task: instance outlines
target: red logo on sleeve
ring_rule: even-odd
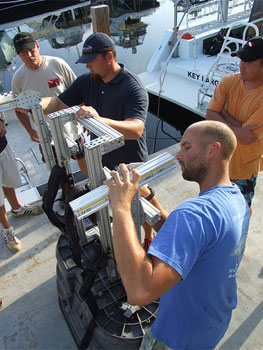
[[[60,79],[58,78],[54,78],[56,79],[52,79],[48,81],[48,84],[49,88],[52,88],[60,85]]]

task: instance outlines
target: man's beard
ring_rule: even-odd
[[[102,79],[100,75],[95,73],[90,73],[90,78],[94,81],[101,81]]]
[[[197,164],[190,167],[184,169],[182,173],[182,175],[185,180],[197,182],[199,184],[200,184],[207,174],[208,170],[208,168],[205,164],[201,159],[197,159],[196,162]]]

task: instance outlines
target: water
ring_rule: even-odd
[[[22,20],[16,23],[16,26],[10,25],[4,25],[5,32],[12,44],[12,39],[18,30],[33,32],[37,36],[40,47],[40,52],[45,55],[57,56],[63,58],[71,67],[77,76],[86,72],[85,64],[74,64],[81,54],[83,44],[87,37],[93,32],[89,12],[89,7],[81,4],[77,7],[70,7],[71,11],[64,12],[63,17],[60,15],[64,10],[59,10],[55,13],[56,17],[44,14],[27,20]],[[138,74],[145,70],[148,62],[154,51],[164,34],[165,30],[173,27],[174,15],[174,6],[172,0],[161,0],[158,7],[152,8],[136,13],[136,23],[134,23],[132,30],[120,30],[120,23],[124,21],[129,15],[128,13],[115,18],[111,18],[111,30],[112,36],[116,44],[118,61],[124,64],[126,68]],[[175,141],[160,130],[159,123],[156,117],[149,113],[146,126],[147,132],[147,141],[149,152],[160,150],[174,144]],[[8,68],[0,70],[2,92],[9,92],[11,89],[11,82],[13,73],[22,63],[20,58],[15,56],[12,61]],[[179,137],[180,133],[174,128],[165,123],[165,130],[173,136]],[[67,21],[61,22],[61,18],[67,17]],[[4,67],[6,62],[1,62],[0,67]],[[157,138],[155,148],[154,143],[155,136]],[[153,0],[145,0],[152,4]],[[81,20],[77,18],[79,13],[81,16]],[[11,51],[11,56],[16,54]],[[158,133],[155,132],[158,125]],[[78,25],[71,26],[73,23]],[[66,28],[57,28],[62,26]],[[75,19],[72,18],[72,13]]]

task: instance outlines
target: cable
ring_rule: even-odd
[[[159,116],[160,109],[161,93],[162,88],[165,80],[168,68],[169,62],[167,62],[165,69],[163,78],[161,82],[159,91],[158,96],[158,102],[156,118],[158,119],[156,127],[155,138],[158,138],[157,137],[158,130],[161,120]],[[180,26],[190,6],[190,2],[189,2],[186,7],[183,15],[178,26],[177,27],[177,31]],[[153,144],[152,153],[154,153],[156,148],[156,142],[157,140],[155,139],[154,143]],[[171,42],[173,42],[174,37],[175,35],[175,31],[173,31],[173,34]],[[172,46],[171,44],[170,49],[168,56],[168,58],[172,50]],[[176,7],[178,2],[175,0],[173,0],[175,5]]]

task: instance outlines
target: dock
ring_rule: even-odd
[[[21,240],[23,248],[19,253],[14,254],[9,251],[1,238],[0,269],[0,297],[4,300],[0,315],[0,349],[25,349],[77,349],[76,345],[59,307],[58,302],[56,282],[56,245],[61,232],[50,223],[46,215],[42,214],[36,217],[20,218],[14,218],[9,215],[10,224],[15,228],[17,237]],[[215,350],[263,350],[263,344],[263,239],[263,217],[262,213],[263,183],[263,174],[260,173],[252,206],[253,210],[247,242],[246,251],[237,274],[238,292],[238,306],[234,311],[229,329]],[[181,175],[180,166],[171,172],[150,183],[161,203],[168,211],[172,211],[178,204],[187,199],[198,195],[198,185],[184,180]],[[22,139],[21,134],[24,130],[20,127],[18,129],[15,121],[10,120],[7,129],[9,135],[8,140],[14,152],[28,164],[28,150],[25,149],[26,145],[19,145],[17,141]],[[178,150],[179,145],[177,144],[159,152],[169,151],[174,156]],[[33,178],[34,172],[38,172],[37,164],[28,166]],[[40,164],[43,173],[45,165]],[[30,147],[37,147],[30,142]],[[25,132],[25,140],[29,139]]]

